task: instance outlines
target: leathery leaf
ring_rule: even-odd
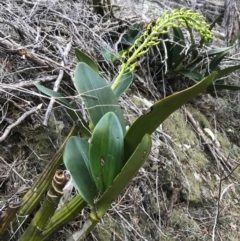
[[[95,185],[93,178],[92,179],[89,163],[89,143],[83,139],[78,137],[71,137],[67,142],[64,151],[63,156],[63,160],[66,167],[70,172],[72,177],[75,188],[77,189],[79,193],[86,202],[92,206],[94,206],[94,201],[98,195],[98,191]]]
[[[123,114],[119,104],[117,98],[106,81],[102,78],[90,67],[84,63],[78,63],[74,74],[74,78],[75,86],[78,92],[82,97],[84,101],[92,123],[94,127],[104,115],[109,112],[114,112],[117,116],[121,124],[124,135],[126,131],[125,128],[125,124]]]
[[[78,62],[83,62],[85,63],[89,66],[98,74],[99,74],[99,70],[97,64],[93,59],[83,52],[76,48],[75,49],[75,54],[77,58]]]
[[[150,109],[148,113],[139,117],[132,125],[129,129],[124,139],[124,160],[128,160],[145,134],[147,133],[151,135],[165,119],[184,104],[196,96],[207,88],[212,82],[218,72],[214,72],[208,76],[198,83],[191,87],[187,89],[180,92],[174,94],[156,102]]]
[[[111,185],[114,179],[122,169],[123,149],[123,132],[118,118],[115,113],[109,112],[103,116],[96,126],[92,134],[92,137],[90,141],[90,166],[93,178],[98,189],[102,193]]]
[[[100,219],[105,213],[111,204],[124,190],[129,184],[132,179],[136,174],[147,158],[150,152],[151,148],[151,138],[149,134],[146,134],[142,139],[133,153],[129,159],[123,167],[121,171],[118,175],[114,180],[113,183],[100,198],[97,202],[95,206],[96,208],[96,212],[91,216],[96,219]]]

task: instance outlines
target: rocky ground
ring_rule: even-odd
[[[0,127],[0,207],[4,207],[9,202],[18,203],[62,143],[73,123],[62,106],[56,103],[51,108],[49,98],[45,97],[34,87],[34,83],[39,83],[60,92],[65,96],[70,96],[76,108],[82,109],[82,101],[77,95],[72,83],[72,76],[76,61],[73,50],[76,47],[84,51],[97,60],[103,77],[110,81],[115,68],[106,63],[100,49],[108,47],[115,54],[117,50],[117,43],[110,42],[109,33],[116,32],[120,37],[119,22],[126,27],[135,22],[142,21],[148,22],[163,10],[181,5],[187,5],[187,1],[178,1],[178,5],[173,1],[138,1],[127,3],[115,1],[114,5],[117,18],[111,21],[100,21],[99,16],[93,15],[90,7],[81,1],[30,1],[0,0],[0,59],[1,63],[0,74],[0,108],[1,112]],[[128,188],[115,202],[103,220],[86,240],[144,240],[148,241],[169,240],[240,240],[240,166],[240,147],[239,128],[240,124],[239,95],[222,92],[214,96],[204,93],[171,115],[157,130],[153,136],[154,141],[150,158],[141,169]],[[145,111],[157,99],[162,98],[164,91],[155,87],[147,73],[138,71],[136,83],[120,100],[121,105],[125,112],[126,122],[130,123]],[[189,6],[206,14],[207,19],[223,10],[223,1],[190,1]],[[56,233],[52,240],[64,240],[73,232],[81,228],[88,210],[84,210],[78,217]],[[220,31],[221,23],[212,31],[217,35],[216,44],[224,46],[223,36]],[[20,224],[20,234],[29,221]],[[234,83],[240,83],[236,75],[231,77]],[[11,240],[17,240],[17,232]],[[219,5],[218,9],[213,9],[214,4]],[[135,10],[129,12],[130,7]]]

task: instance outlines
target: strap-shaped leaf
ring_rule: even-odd
[[[86,54],[79,50],[80,49],[75,48],[75,54],[79,63],[80,62],[86,63],[89,66],[98,74],[99,74],[99,70],[96,62],[90,57]]]
[[[197,81],[199,81],[203,79],[204,77],[198,72],[194,70],[188,69],[181,69],[177,71],[179,73],[183,75],[196,82]]]
[[[70,171],[73,181],[75,187],[84,200],[91,205],[94,206],[94,199],[98,196],[98,192],[91,174],[89,163],[89,143],[83,139],[78,137],[71,137],[67,142],[64,151],[63,156],[63,160],[66,167]]]
[[[117,117],[113,112],[109,112],[103,116],[94,129],[90,143],[90,165],[93,178],[100,193],[103,193],[112,183],[115,177],[118,175],[122,168],[123,164],[123,134],[121,125]]]
[[[36,87],[43,93],[51,97],[53,97],[59,102],[66,107],[66,110],[69,115],[73,120],[73,121],[77,121],[80,120],[82,127],[80,128],[82,133],[84,137],[89,138],[91,137],[91,134],[87,124],[80,113],[79,112],[79,116],[77,113],[71,105],[67,100],[68,99],[64,97],[58,92],[56,92],[39,84],[35,84]]]
[[[177,68],[182,65],[181,64],[184,58],[181,58],[183,54],[184,57],[184,53],[182,53],[182,51],[185,45],[184,36],[182,32],[181,28],[177,27],[173,27],[173,33],[174,35],[173,40],[175,44],[172,49],[173,62],[176,63],[173,65],[177,67],[174,68]]]
[[[75,71],[74,78],[75,86],[78,92],[82,97],[84,101],[91,120],[94,127],[98,122],[106,113],[110,112],[114,112],[117,116],[121,124],[124,135],[126,131],[125,128],[125,124],[123,114],[117,99],[115,95],[109,86],[104,79],[103,79],[97,74],[89,66],[84,63],[78,63]]]
[[[150,135],[146,134],[140,142],[132,155],[126,163],[119,174],[118,175],[114,180],[113,184],[109,187],[99,200],[96,205],[97,213],[94,214],[97,215],[96,219],[98,219],[102,217],[105,213],[111,204],[123,191],[129,184],[132,179],[136,174],[147,158],[150,152],[151,148],[151,139]]]
[[[234,85],[218,84],[214,84],[210,85],[207,89],[207,91],[218,90],[227,90],[234,91],[238,91],[240,90],[240,86]]]
[[[133,76],[134,78],[133,72],[129,72],[125,73],[122,77],[118,86],[117,87],[114,91],[115,96],[118,98],[127,90],[132,83],[133,81]],[[112,82],[113,84],[114,82],[115,78]]]
[[[228,53],[230,49],[228,49],[224,51],[215,56],[212,60],[209,66],[209,69],[207,68],[206,74],[210,73],[215,70],[216,70],[216,69],[222,60]]]
[[[167,97],[155,103],[151,108],[148,113],[139,117],[132,125],[128,131],[124,139],[124,155],[126,161],[130,157],[145,134],[147,133],[151,135],[164,120],[176,110],[184,104],[196,96],[208,87],[216,76],[216,71],[211,74],[198,83],[191,87],[187,89]]]
[[[212,56],[218,54],[220,54],[226,51],[229,51],[232,47],[231,45],[230,47],[216,48],[214,48],[206,52],[203,52],[202,55],[207,56]]]
[[[66,98],[62,96],[59,92],[54,91],[46,87],[39,84],[35,84],[35,85],[38,89],[39,90],[46,95],[53,97],[59,102],[65,106],[68,113],[74,121],[76,121],[80,118],[73,109],[74,109],[71,105],[67,100]]]
[[[227,68],[223,69],[219,71],[218,72],[217,77],[216,75],[216,79],[220,78],[233,72],[240,69],[240,65],[234,65],[236,66],[231,66]]]

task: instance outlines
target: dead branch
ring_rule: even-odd
[[[63,53],[59,45],[58,47],[60,51],[62,56],[62,60],[61,64],[63,67],[66,63],[67,65],[67,57],[69,52],[71,48],[71,43],[72,42],[68,43]],[[43,123],[43,125],[47,126],[47,123],[49,118],[52,111],[52,110],[55,100],[54,98],[51,98],[50,102],[47,109]],[[54,91],[58,91],[61,81],[64,75],[64,71],[61,69],[60,68],[58,77],[54,85],[53,89]]]
[[[7,137],[11,130],[22,122],[24,119],[38,110],[42,107],[42,104],[40,104],[36,107],[35,107],[30,110],[26,112],[19,118],[13,123],[6,128],[2,136],[0,136],[0,142],[3,142]]]

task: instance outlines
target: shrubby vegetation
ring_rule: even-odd
[[[130,46],[120,50],[116,57],[105,48],[102,53],[109,62],[121,61],[119,71],[110,84],[101,77],[97,63],[77,48],[75,52],[78,62],[74,74],[74,85],[84,102],[88,116],[87,120],[83,118],[81,113],[74,110],[71,103],[59,93],[40,85],[35,86],[47,96],[53,97],[66,107],[68,113],[74,121],[79,121],[80,125],[74,126],[62,146],[53,159],[33,185],[32,189],[40,190],[34,194],[30,191],[23,197],[22,204],[18,212],[20,217],[31,214],[40,202],[45,192],[49,190],[40,208],[19,240],[45,240],[59,228],[74,218],[88,204],[91,208],[91,212],[82,230],[74,234],[76,239],[71,236],[69,240],[79,240],[85,237],[101,219],[107,211],[111,204],[124,190],[148,157],[151,150],[151,135],[166,118],[187,102],[205,90],[222,89],[238,90],[239,86],[229,86],[222,82],[221,78],[240,68],[240,66],[234,66],[223,69],[219,67],[222,60],[227,54],[230,48],[215,48],[211,47],[212,34],[209,25],[203,20],[203,16],[190,10],[182,9],[171,11],[167,11],[155,21],[149,24],[145,28],[140,24],[133,32],[134,26],[130,28],[125,38]],[[155,102],[146,114],[138,117],[127,130],[122,110],[117,100],[131,87],[134,80],[134,73],[139,59],[148,54],[150,49],[154,52],[158,48],[162,53],[162,59],[155,59],[151,64],[156,68],[163,69],[166,76],[175,76],[176,81],[182,81],[186,77],[194,82],[187,88]],[[56,171],[62,160],[69,171],[78,194],[61,208],[56,210],[58,202],[63,194],[63,189],[70,177],[64,172]],[[0,230],[3,237],[8,235],[5,231],[13,219],[13,229],[17,229],[17,224],[14,213]],[[198,43],[193,36],[194,30],[198,35]],[[80,131],[81,137],[75,136]],[[187,41],[186,35],[190,36]]]

